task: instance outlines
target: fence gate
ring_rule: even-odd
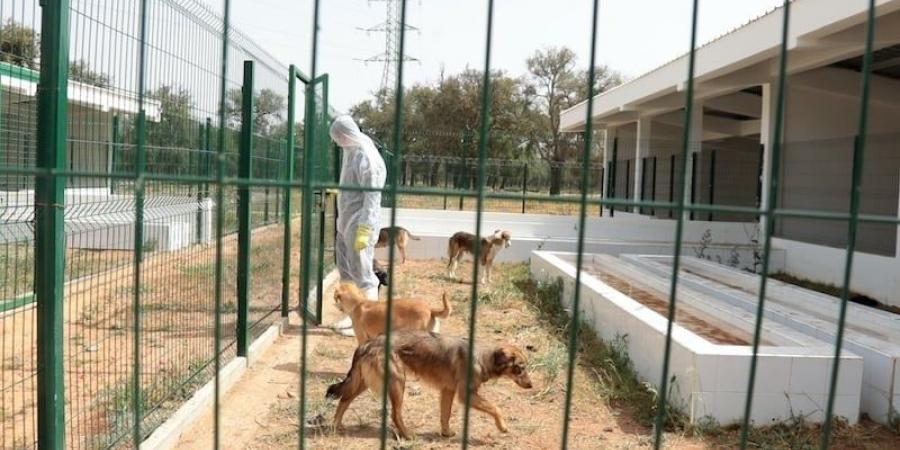
[[[325,183],[337,181],[336,160],[332,143],[329,134],[331,120],[328,103],[328,75],[324,74],[311,80],[306,87],[306,120],[304,130],[305,149],[303,156],[304,179],[303,216],[303,253],[310,261],[301,261],[302,279],[302,297],[307,299],[303,306],[305,314],[315,323],[321,323],[324,278],[334,265],[333,251],[326,252],[326,236],[333,237],[335,232],[335,197],[320,186]]]

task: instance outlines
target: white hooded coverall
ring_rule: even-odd
[[[335,119],[330,129],[330,135],[334,142],[342,148],[342,163],[340,177],[340,186],[356,186],[380,189],[375,191],[342,190],[338,198],[337,216],[336,261],[341,279],[356,284],[369,299],[377,299],[379,282],[373,270],[374,245],[377,241],[380,228],[381,192],[386,182],[386,168],[383,160],[372,140],[362,132],[350,116],[343,115]],[[361,224],[370,230],[368,244],[361,252],[354,249],[358,228]]]

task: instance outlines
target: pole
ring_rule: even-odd
[[[291,256],[291,211],[292,207],[290,182],[292,182],[294,177],[295,155],[296,89],[297,67],[291,64],[289,71],[288,114],[287,147],[285,175],[287,183],[284,189],[283,206],[283,225],[284,229],[283,248],[282,277],[281,317],[286,318],[289,312],[290,288]]]
[[[64,234],[65,178],[51,174],[35,178],[35,242],[34,287],[37,312],[37,402],[38,448],[47,449],[65,448],[65,408],[63,320],[64,314],[63,300],[65,243]],[[62,170],[66,168],[66,149],[68,114],[67,105],[69,0],[49,0],[43,2],[42,17],[41,61],[40,82],[38,86],[38,143],[36,161],[38,168],[49,170]]]
[[[526,210],[527,183],[528,181],[528,164],[523,162],[523,176],[522,191],[523,195],[521,208],[522,214],[525,214]]]
[[[250,252],[251,188],[247,185],[241,185],[238,189],[238,250],[237,273],[237,356],[247,356],[249,347],[248,328],[250,285]],[[242,114],[239,161],[239,178],[247,180],[252,177],[253,130],[254,88],[254,62],[247,59],[244,63],[242,98]]]

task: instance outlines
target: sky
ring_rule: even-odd
[[[687,52],[690,42],[691,0],[600,0],[597,61],[630,77],[638,76]],[[383,53],[385,46],[384,33],[363,31],[385,21],[385,2],[375,0],[321,0],[320,27],[317,73],[329,73],[329,102],[339,111],[347,111],[352,105],[369,98],[381,83],[384,63],[366,63],[361,60]],[[408,0],[407,23],[417,29],[407,33],[407,55],[419,60],[405,64],[404,85],[438,80],[442,70],[449,74],[469,68],[484,69],[487,0]],[[581,69],[588,65],[593,0],[495,0],[494,24],[491,69],[501,69],[514,76],[526,74],[525,60],[539,48],[566,46],[577,53]],[[307,73],[311,73],[312,23],[313,0],[232,0],[232,24],[286,64],[295,64]],[[707,42],[781,5],[782,0],[701,0],[698,25],[698,43]],[[221,11],[223,0],[203,0]]]

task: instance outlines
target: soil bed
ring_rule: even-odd
[[[636,287],[626,281],[595,268],[591,268],[586,271],[608,285],[654,311],[664,317],[668,317],[669,302],[650,292]],[[750,345],[747,341],[713,325],[698,316],[687,311],[682,307],[676,309],[675,322],[698,335],[703,337],[711,342],[722,345]]]

